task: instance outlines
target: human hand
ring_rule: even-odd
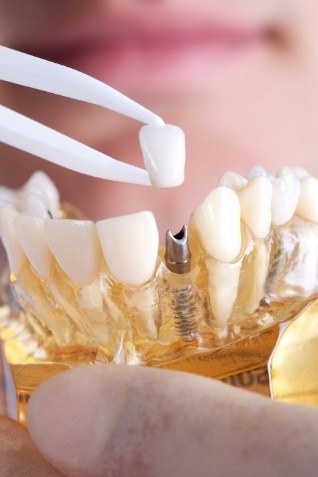
[[[81,367],[59,374],[42,385],[33,395],[30,401],[27,415],[30,434],[43,455],[57,469],[67,476],[131,476],[199,477],[208,475],[227,476],[288,476],[314,475],[318,462],[316,439],[318,428],[318,412],[315,408],[282,404],[212,380],[189,374],[145,368],[97,365],[88,367]],[[6,447],[1,446],[0,459],[10,470],[13,462],[20,465],[21,473],[0,471],[0,476],[25,475],[61,475],[41,459],[25,431],[13,423],[8,434],[2,424],[0,438],[7,441]],[[33,473],[22,472],[34,463]]]

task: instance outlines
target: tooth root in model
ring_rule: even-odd
[[[231,316],[233,306],[235,302],[238,290],[241,265],[240,253],[242,244],[240,214],[240,204],[236,193],[228,187],[220,186],[210,192],[203,202],[194,212],[190,221],[190,229],[198,238],[206,257],[205,264],[208,272],[209,290],[209,298],[211,307],[218,326],[222,328],[226,327],[228,321]]]
[[[264,297],[265,293],[265,285],[268,273],[269,262],[270,258],[270,245],[261,240],[255,240],[253,251],[253,264],[251,264],[250,276],[252,277],[249,283],[249,294],[247,299],[244,305],[244,310],[246,314],[251,315],[258,309],[260,302]]]
[[[155,284],[155,273],[158,258],[159,236],[155,218],[151,212],[144,211],[142,212],[104,220],[97,223],[97,229],[106,265],[114,280],[123,285],[125,289],[123,297],[130,311],[136,314],[137,326],[140,331],[146,333],[149,339],[153,339],[157,336],[158,306],[157,290]]]
[[[17,239],[25,253],[32,266],[41,277],[48,277],[52,258],[52,255],[47,243],[44,231],[44,220],[38,217],[34,217],[22,215],[18,215],[16,219],[14,225]]]
[[[211,308],[217,325],[221,330],[225,330],[232,315],[234,305],[237,298],[240,274],[242,263],[242,259],[241,259],[234,263],[224,263],[216,261],[213,259],[207,259],[206,263],[209,279],[209,295]]]

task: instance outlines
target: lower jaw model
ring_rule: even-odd
[[[24,404],[33,388],[49,375],[76,364],[104,362],[149,365],[197,372],[236,383],[233,376],[239,375],[243,386],[245,373],[264,369],[277,339],[279,323],[294,319],[314,301],[318,292],[318,180],[301,168],[285,167],[274,177],[260,167],[255,167],[246,178],[231,172],[223,174],[218,185],[194,211],[188,224],[177,235],[167,232],[166,246],[160,246],[156,222],[151,212],[145,211],[130,215],[103,220],[96,223],[76,217],[73,207],[60,204],[58,191],[50,179],[42,172],[36,172],[21,189],[14,191],[0,186],[0,226],[1,238],[8,260],[8,269],[2,275],[2,306],[0,310],[0,335],[4,341],[6,356],[14,371],[20,404]],[[246,387],[252,382],[249,376]]]

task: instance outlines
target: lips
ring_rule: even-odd
[[[190,78],[194,80],[197,76],[203,76],[211,71],[215,72],[222,65],[229,64],[230,60],[263,44],[269,39],[268,28],[258,22],[249,23],[206,16],[191,15],[189,11],[179,17],[164,15],[162,9],[158,9],[158,16],[144,16],[140,14],[111,16],[111,21],[104,17],[95,17],[80,25],[72,26],[66,31],[59,33],[53,38],[43,38],[41,45],[28,48],[27,52],[52,61],[69,66],[89,74],[120,88],[140,83],[148,83],[150,88],[160,86],[161,82],[170,82],[170,85],[177,84]]]

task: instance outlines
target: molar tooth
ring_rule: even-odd
[[[303,178],[301,185],[299,199],[298,204],[296,209],[296,213],[303,218],[318,223],[318,179],[311,176]]]
[[[128,285],[135,286],[141,286],[150,280],[154,273],[156,265],[159,242],[159,237],[155,219],[152,213],[147,211],[133,214],[104,220],[97,223],[97,229],[105,260],[108,267],[113,276],[119,281]]]
[[[300,193],[300,182],[296,175],[290,172],[286,172],[286,173],[277,178],[273,183],[272,209],[272,222],[276,225],[282,225],[288,222],[292,217],[296,209]]]
[[[33,267],[41,276],[46,277],[49,275],[50,265],[52,257],[49,247],[48,247],[44,232],[44,220],[38,217],[19,215],[15,220],[14,227],[18,241]]]
[[[46,238],[50,249],[60,266],[69,277],[76,283],[80,285],[90,285],[96,276],[100,267],[101,257],[101,253],[96,231],[96,227],[94,223],[90,221],[53,219],[45,221],[44,228]]]
[[[238,193],[241,209],[242,218],[245,223],[250,229],[256,237],[265,238],[269,233],[271,222],[271,211],[272,191],[273,187],[270,179],[262,176],[257,176],[250,180],[248,184],[242,189]]]
[[[201,204],[192,215],[190,223],[190,227],[196,231],[199,237],[202,246],[208,255],[222,262],[229,262],[235,259],[238,255],[241,249],[241,243],[242,239],[240,225],[240,204],[236,193],[231,188],[220,186],[210,192]]]
[[[242,188],[247,185],[248,181],[245,177],[235,172],[230,171],[225,173],[224,173],[219,180],[218,185],[219,186],[224,186],[229,187],[234,190],[236,191],[241,189]]]
[[[0,230],[1,240],[6,250],[8,258],[10,269],[16,276],[22,267],[26,257],[17,239],[14,227],[14,222],[18,214],[16,210],[9,206],[2,206],[0,209]]]
[[[159,187],[173,187],[182,184],[184,180],[185,154],[185,137],[183,131],[176,126],[169,124],[159,126],[149,125],[141,127],[139,138],[145,166],[150,176],[153,185]]]

